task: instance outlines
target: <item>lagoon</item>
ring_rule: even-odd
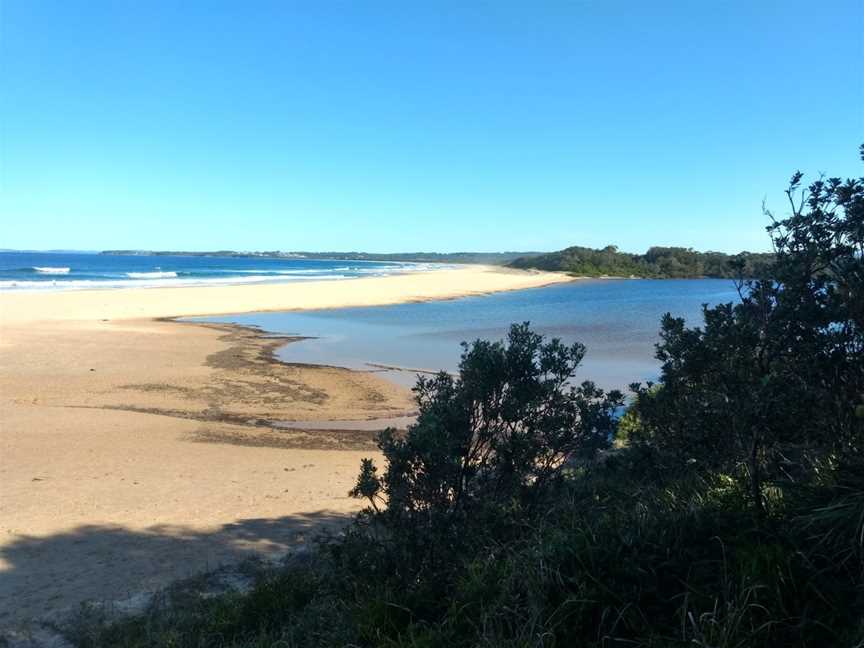
[[[702,305],[736,301],[739,297],[732,281],[717,279],[687,280],[582,280],[546,287],[449,300],[370,307],[303,311],[258,313],[201,318],[198,320],[258,327],[272,333],[307,338],[281,347],[277,355],[284,362],[338,366],[363,371],[374,371],[410,387],[416,381],[417,371],[457,370],[461,351],[460,342],[478,339],[501,339],[512,322],[530,322],[534,330],[569,343],[580,341],[588,350],[576,378],[594,380],[600,387],[625,389],[630,382],[657,379],[660,364],[654,357],[661,316],[667,312],[685,318],[689,325],[700,325]]]

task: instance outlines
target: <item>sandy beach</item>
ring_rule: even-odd
[[[350,280],[237,286],[0,293],[0,628],[93,599],[112,600],[253,555],[278,556],[309,536],[311,531],[338,524],[360,504],[346,497],[362,457],[374,453],[373,431],[277,426],[280,421],[318,421],[401,418],[414,411],[410,392],[375,375],[334,368],[284,365],[273,359],[273,350],[291,340],[270,338],[240,327],[172,322],[166,318],[273,310],[309,309],[443,299],[540,286],[570,280],[568,276],[475,266],[411,274]]]

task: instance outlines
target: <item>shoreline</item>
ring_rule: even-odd
[[[323,366],[289,365],[272,356],[275,349],[291,339],[250,327],[175,320],[192,315],[232,314],[272,306],[275,311],[434,300],[541,286],[571,280],[568,276],[512,272],[473,267],[387,277],[260,286],[82,291],[0,295],[0,559],[0,628],[19,625],[38,615],[91,600],[119,599],[131,591],[152,591],[184,577],[254,556],[277,556],[295,547],[322,525],[335,528],[363,505],[347,496],[363,458],[376,455],[372,430],[354,428],[353,421],[404,418],[416,409],[410,391],[376,374]],[[347,420],[346,430],[319,422]],[[296,428],[280,426],[278,422],[296,422]]]
[[[379,377],[337,368],[292,366],[273,358],[273,350],[288,340],[241,326],[152,320],[80,324],[76,322],[3,329],[0,422],[0,628],[17,626],[45,612],[73,607],[86,600],[114,600],[136,591],[153,591],[176,580],[253,557],[273,559],[302,544],[321,526],[336,530],[361,504],[347,497],[362,458],[377,455],[373,430],[329,429],[302,421],[377,419],[411,413],[414,404],[402,389]],[[297,427],[277,425],[282,421],[300,421]]]
[[[198,317],[272,311],[311,310],[384,305],[450,299],[546,286],[578,280],[563,273],[518,270],[493,266],[464,266],[378,277],[300,282],[147,288],[121,288],[102,290],[79,290],[32,292],[0,291],[0,326],[12,323],[102,319],[118,320]]]

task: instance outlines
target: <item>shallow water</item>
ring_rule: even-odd
[[[713,304],[738,300],[733,283],[727,280],[700,279],[696,280],[586,280],[547,287],[451,300],[385,306],[298,312],[259,313],[200,319],[256,326],[273,333],[314,337],[283,346],[277,355],[286,362],[330,365],[377,372],[410,387],[416,381],[417,371],[457,370],[461,350],[460,343],[480,338],[501,339],[511,323],[529,321],[535,331],[570,342],[579,341],[587,346],[586,356],[575,378],[593,380],[604,388],[625,388],[631,382],[657,378],[659,365],[653,353],[663,313],[684,317],[690,325],[700,325],[702,303]],[[395,366],[404,370],[384,370]]]

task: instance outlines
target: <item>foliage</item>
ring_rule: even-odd
[[[680,318],[663,317],[658,355],[663,364],[660,385],[636,386],[636,398],[617,425],[617,449],[608,448],[621,395],[570,382],[585,349],[542,340],[525,325],[514,326],[506,343],[477,342],[465,347],[458,377],[442,374],[418,383],[419,420],[404,437],[388,431],[379,441],[386,463],[381,472],[371,459],[364,460],[353,493],[371,504],[339,537],[324,541],[313,559],[265,575],[252,592],[153,608],[148,614],[108,627],[80,627],[75,639],[82,646],[142,647],[365,646],[657,647],[766,648],[777,646],[864,646],[864,341],[862,337],[864,234],[861,181],[819,180],[801,194],[797,173],[789,190],[792,214],[768,227],[778,253],[769,279],[739,280],[741,302],[704,309],[704,326],[689,329]]]
[[[793,211],[787,219],[775,220],[768,228],[777,253],[771,279],[739,280],[740,303],[704,308],[704,326],[688,329],[682,319],[667,315],[663,318],[657,356],[662,362],[662,389],[647,398],[645,389],[636,385],[638,415],[653,442],[707,469],[726,471],[746,478],[756,514],[763,515],[763,477],[774,479],[792,477],[797,465],[791,457],[803,447],[830,453],[859,452],[864,438],[864,418],[858,417],[857,407],[864,392],[864,180],[820,179],[800,192],[801,173],[794,174],[787,193]]]
[[[207,647],[320,646],[508,646],[541,647],[577,645],[596,648],[622,645],[680,647],[860,646],[864,638],[864,580],[858,554],[850,555],[853,526],[837,535],[835,510],[864,489],[864,471],[832,470],[829,484],[803,486],[789,494],[790,504],[773,511],[757,534],[738,492],[723,477],[681,475],[669,470],[669,458],[642,446],[633,446],[546,491],[544,508],[485,518],[492,528],[466,527],[466,547],[430,575],[405,583],[401,553],[362,522],[320,548],[318,558],[264,577],[249,594],[190,601],[178,607],[158,606],[142,617],[107,628],[81,629],[78,642],[84,647],[140,648],[146,646]]]
[[[507,343],[478,340],[464,348],[457,378],[443,371],[433,378],[420,378],[414,390],[419,408],[417,421],[403,437],[388,429],[379,439],[379,446],[388,467],[379,478],[373,461],[365,460],[352,495],[368,499],[376,523],[395,531],[405,540],[420,538],[428,548],[428,535],[434,535],[437,553],[454,551],[466,524],[487,509],[502,506],[532,507],[573,458],[591,458],[597,450],[608,446],[614,429],[614,411],[624,403],[621,392],[605,393],[589,381],[576,386],[570,384],[585,351],[581,344],[566,346],[556,339],[546,342],[526,324],[511,326]]]
[[[729,255],[718,252],[698,252],[689,248],[675,247],[651,247],[644,255],[620,252],[617,247],[611,245],[601,249],[573,246],[557,252],[516,259],[509,264],[513,267],[567,272],[580,276],[601,276],[663,278],[692,278],[701,277],[732,278],[737,276],[743,271],[747,277],[763,276],[774,256],[770,254],[743,252],[737,255]]]

